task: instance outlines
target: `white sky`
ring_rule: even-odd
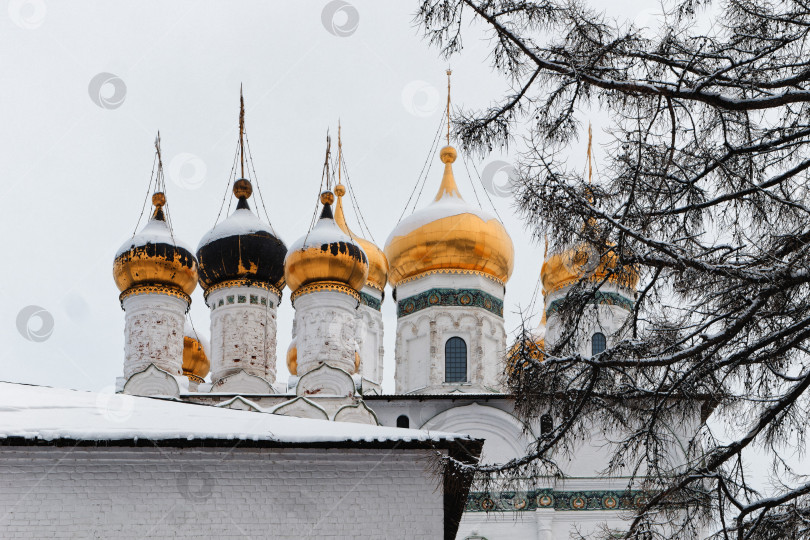
[[[417,1],[351,1],[360,19],[355,33],[342,38],[329,33],[321,21],[326,1],[308,2],[136,2],[11,0],[0,16],[0,164],[4,210],[0,217],[4,248],[0,266],[0,380],[97,390],[108,389],[122,372],[124,319],[111,271],[115,250],[132,234],[150,178],[155,132],[161,130],[167,177],[167,195],[177,237],[193,246],[214,225],[228,178],[236,138],[239,84],[244,83],[248,129],[257,173],[275,229],[288,245],[306,232],[318,194],[326,128],[336,132],[338,118],[342,119],[345,157],[361,208],[379,246],[395,225],[420,172],[443,110],[446,62],[422,40],[412,21]],[[506,328],[511,331],[519,325],[518,306],[526,307],[539,276],[543,245],[533,244],[506,197],[492,199],[515,243],[517,265],[506,292]],[[468,107],[483,107],[504,91],[503,80],[487,68],[488,43],[469,37],[462,55],[453,59],[453,102]],[[105,109],[95,104],[87,92],[91,79],[104,71],[118,76],[126,86],[124,101],[119,108]],[[16,321],[21,309],[39,305],[53,316],[53,334],[42,342],[29,341],[19,332]],[[284,358],[290,339],[293,313],[287,289],[278,316],[278,380],[288,377]],[[395,312],[389,289],[383,308],[386,332],[385,389],[393,391]],[[611,12],[645,23],[653,9],[649,1],[611,1]],[[191,313],[197,329],[208,335],[209,314],[199,287],[194,293]],[[419,206],[431,199],[441,179],[437,155]],[[465,199],[476,203],[470,181],[460,159],[454,170]],[[571,149],[574,163],[585,163],[584,139]],[[595,121],[596,157],[608,139]],[[492,159],[510,159],[508,154],[495,154],[478,163],[479,172]],[[194,185],[172,180],[198,174]],[[484,210],[492,211],[475,177]],[[102,87],[102,96],[111,98],[113,87]],[[353,214],[349,224],[360,231]]]

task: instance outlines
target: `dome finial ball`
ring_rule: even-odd
[[[321,193],[320,198],[321,203],[325,205],[330,205],[334,203],[334,195],[330,190],[329,192],[328,190]]]
[[[442,162],[446,164],[455,162],[457,155],[457,151],[451,146],[445,146],[440,153],[440,158]]]
[[[249,180],[243,178],[235,181],[234,183],[233,192],[235,196],[239,199],[246,199],[251,197],[252,193],[252,185]]]
[[[337,196],[341,197],[346,194],[346,189],[344,185],[340,184],[338,184],[337,186],[336,184],[334,191]]]
[[[166,202],[166,198],[164,192],[155,192],[152,197],[152,204],[156,207],[163,207]]]

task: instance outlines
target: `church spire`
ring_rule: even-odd
[[[343,195],[346,193],[346,189],[342,182],[341,169],[342,171],[342,149],[341,126],[339,119],[338,128],[338,157],[337,161],[338,175],[338,182],[334,190],[336,197],[337,195],[335,206],[335,220],[340,229],[354,239],[356,236],[349,228],[345,218],[344,210],[342,200]]]
[[[242,86],[240,83],[240,103],[239,126],[239,145],[240,151],[241,173],[241,178],[245,178],[245,174],[244,137],[244,131],[245,115],[244,102]]]
[[[455,180],[452,168],[452,164],[457,158],[457,150],[450,145],[450,118],[451,92],[450,77],[453,72],[449,69],[446,71],[448,80],[448,86],[446,114],[447,132],[446,136],[447,144],[440,152],[440,159],[445,165],[442,181],[434,200],[438,201],[445,196],[453,196],[462,199]]]

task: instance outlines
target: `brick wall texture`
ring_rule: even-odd
[[[391,538],[442,539],[443,523],[442,494],[438,478],[429,469],[428,451],[411,450],[281,449],[249,449],[237,448],[171,449],[166,448],[0,447],[0,538],[177,538],[370,539]]]

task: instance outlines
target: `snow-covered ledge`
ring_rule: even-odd
[[[327,364],[323,364],[300,377],[296,386],[296,395],[301,396],[327,396],[350,397],[355,395],[356,385],[354,378],[349,373],[342,369],[331,366]]]
[[[310,400],[304,397],[297,397],[293,399],[283,403],[276,407],[272,412],[276,414],[301,418],[305,418],[325,420],[329,419],[328,413],[322,408]]]
[[[353,405],[348,405],[344,406],[338,410],[333,419],[336,422],[347,422],[374,425],[379,425],[379,422],[375,413],[362,401]]]
[[[210,392],[215,393],[250,394],[275,394],[275,390],[270,382],[258,376],[247,373],[244,369],[216,381],[211,386]]]
[[[178,380],[182,383],[183,378],[187,384],[186,377],[176,377],[151,363],[147,368],[130,376],[124,385],[123,389],[123,393],[137,396],[178,398],[181,390]]]

